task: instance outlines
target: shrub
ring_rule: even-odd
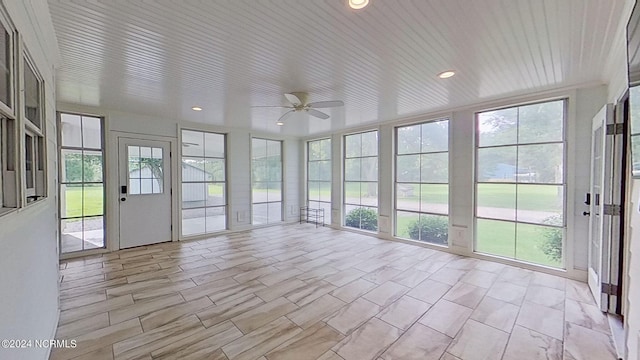
[[[346,226],[363,229],[364,230],[374,231],[377,230],[377,214],[374,210],[366,208],[357,208],[350,211],[347,215],[345,221]]]
[[[438,244],[448,244],[448,218],[441,216],[429,216],[422,215],[419,219],[408,224],[408,232],[411,239],[423,241]]]
[[[562,262],[563,233],[562,229],[558,228],[545,227],[541,230],[542,234],[539,245],[543,253],[551,260],[557,262]],[[554,215],[544,219],[542,223],[549,224],[558,225],[562,224],[562,218],[558,215]]]

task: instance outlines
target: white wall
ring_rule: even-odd
[[[45,82],[45,97],[48,181],[48,198],[40,201],[18,211],[0,217],[0,304],[0,339],[50,339],[54,336],[58,318],[58,288],[57,209],[57,191],[55,178],[57,174],[57,153],[55,119],[55,95],[53,69],[58,60],[57,44],[50,18],[46,0],[5,2],[7,10]],[[4,359],[45,359],[49,349],[32,347],[28,349],[12,350],[0,349],[0,357]]]

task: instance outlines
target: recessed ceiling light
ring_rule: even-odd
[[[202,111],[202,108],[197,106],[193,106],[191,109],[194,111]]]
[[[451,70],[447,70],[449,71],[445,71],[439,74],[438,73],[438,77],[442,79],[449,78],[455,75],[455,72]]]
[[[351,8],[356,10],[361,9],[367,6],[369,2],[369,0],[348,0],[348,3]]]
[[[279,120],[279,121],[276,122],[276,125],[281,126],[285,125],[284,124],[284,122]]]

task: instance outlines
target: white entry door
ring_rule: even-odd
[[[172,241],[171,207],[170,142],[157,141],[119,137],[119,192],[120,248],[127,248],[163,242]]]
[[[607,126],[613,122],[613,108],[612,104],[607,104],[592,120],[591,170],[589,212],[583,213],[589,216],[589,248],[588,283],[596,302],[602,311],[606,311],[608,307],[608,295],[603,292],[603,285],[609,282],[609,249],[610,217],[605,215],[605,204],[610,204],[610,189],[612,157],[612,136],[607,136]]]

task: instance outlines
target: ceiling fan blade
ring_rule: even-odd
[[[302,100],[297,96],[293,94],[289,93],[285,93],[284,95],[287,99],[293,106],[297,106],[302,105]]]
[[[325,101],[315,102],[308,104],[309,107],[316,108],[323,108],[340,107],[344,106],[344,102],[340,100],[334,100],[332,101]]]
[[[295,110],[290,110],[286,112],[278,119],[278,122],[283,122],[295,112]]]
[[[251,106],[251,108],[288,108],[293,109],[293,106]]]
[[[317,110],[310,108],[306,110],[310,115],[321,119],[328,119],[330,116],[327,114]]]

